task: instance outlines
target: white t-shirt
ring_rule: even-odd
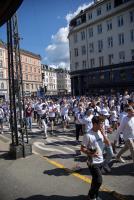
[[[92,130],[91,129],[89,133],[84,135],[82,143],[83,147],[84,146],[88,149],[92,148],[91,147],[96,149],[98,153],[98,155],[94,157],[92,157],[91,162],[94,164],[98,164],[103,162],[103,155],[104,143],[104,139],[100,131],[95,132]]]
[[[55,111],[56,107],[54,105],[50,105],[48,108],[49,113],[49,117],[55,117]]]
[[[83,124],[85,125],[85,132],[88,133],[92,128],[93,127],[92,122],[93,115],[87,116],[87,115],[83,118],[82,123]]]
[[[122,120],[120,125],[118,129],[118,134],[122,132],[123,133],[123,137],[125,141],[129,139],[134,139],[134,117],[129,118],[128,116],[125,116]]]

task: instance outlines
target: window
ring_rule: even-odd
[[[130,30],[130,41],[133,42],[134,42],[134,29],[132,30]]]
[[[77,34],[78,33],[74,34],[74,43],[77,43],[78,39],[77,41],[78,37],[77,39]]]
[[[28,72],[28,66],[26,64],[25,69],[25,71]]]
[[[125,71],[121,70],[123,71],[120,71],[120,77],[123,81],[124,80],[126,79],[126,75]]]
[[[26,89],[29,89],[29,84],[26,84]]]
[[[113,56],[114,58],[113,54],[109,54],[108,57],[109,65],[113,64]]]
[[[82,62],[82,68],[85,69],[86,67],[86,61],[84,59]]]
[[[125,34],[121,33],[118,35],[119,41],[119,45],[123,45],[124,43],[124,35]]]
[[[4,89],[4,83],[2,81],[1,85],[1,89]]]
[[[88,19],[91,20],[92,18],[92,12],[88,14]]]
[[[91,68],[95,66],[95,61],[93,57],[91,60],[90,58],[90,64]]]
[[[125,53],[126,52],[123,51],[119,52],[119,56],[120,62],[124,62],[125,60]]]
[[[110,11],[111,9],[111,2],[108,2],[106,5],[106,11]]]
[[[0,60],[0,67],[3,67],[3,62],[4,61]]]
[[[78,48],[75,48],[74,51],[75,58],[76,57],[78,56]]]
[[[3,72],[1,70],[0,75],[1,80],[3,77]]]
[[[80,25],[82,23],[81,18],[78,18],[76,21],[76,25]]]
[[[130,21],[131,23],[134,22],[134,10],[130,12]]]
[[[0,49],[0,55],[2,58],[2,49]]]
[[[81,40],[85,40],[85,31],[82,31],[81,34]]]
[[[113,47],[113,37],[108,37],[107,40],[108,44],[108,48]]]
[[[103,80],[105,79],[103,78],[105,78],[103,73],[100,74],[100,79]]]
[[[107,31],[113,30],[112,29],[112,20],[108,20],[110,21],[107,21]]]
[[[101,8],[100,6],[97,10],[97,16],[101,15]]]
[[[131,52],[132,59],[134,62],[134,49],[132,49]]]
[[[123,20],[123,16],[118,16],[117,21],[118,19],[118,27],[119,27],[123,26],[124,22]]]
[[[89,43],[89,51],[90,53],[94,52],[94,44],[93,43]]]
[[[81,46],[82,55],[85,55],[86,53],[86,48],[84,44],[83,46]]]
[[[89,38],[92,37],[93,37],[93,28],[89,28],[88,30],[89,34]]]
[[[102,55],[100,58],[99,56],[99,65],[101,68],[104,64],[104,59]]]
[[[98,34],[102,33],[102,24],[100,24],[97,26]]]
[[[28,75],[26,75],[26,80],[28,80]]]
[[[98,40],[98,52],[102,52],[103,46],[103,41],[102,40]]]

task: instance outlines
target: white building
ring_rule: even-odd
[[[70,56],[70,63],[72,86],[72,93],[76,95],[89,93],[93,92],[95,93],[101,90],[109,92],[114,89],[115,91],[121,90],[124,88],[131,90],[134,85],[134,19],[134,0],[101,0],[99,1],[95,1],[91,6],[84,10],[79,13],[76,17],[71,20],[70,25],[70,29],[68,37],[69,38]]]
[[[56,69],[57,75],[57,88],[59,96],[61,94],[65,95],[63,94],[71,94],[71,83],[70,74],[68,70],[64,69]]]
[[[46,65],[42,64],[42,73],[43,85],[46,91],[46,95],[57,95],[57,74],[55,70],[55,69],[52,68]]]
[[[7,57],[7,53],[6,46],[1,40],[0,42],[0,98],[8,99],[8,83],[7,76],[8,78],[7,63],[6,64]]]

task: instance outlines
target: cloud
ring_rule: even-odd
[[[69,69],[70,68],[69,55],[69,44],[67,36],[68,36],[69,28],[69,23],[71,19],[75,16],[82,10],[83,10],[88,7],[91,3],[87,4],[83,4],[82,6],[79,6],[77,10],[73,13],[68,13],[65,17],[67,23],[66,27],[61,27],[57,32],[57,33],[51,36],[51,44],[46,47],[45,49],[45,53],[44,62],[50,66],[55,68],[60,67]]]

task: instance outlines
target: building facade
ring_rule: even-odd
[[[134,84],[134,0],[101,0],[99,1],[94,1],[94,3],[86,9],[82,11],[74,18],[70,22],[69,32],[68,39],[69,37],[70,59],[71,78],[72,92],[73,95],[84,95],[102,93],[108,93],[116,91],[121,91],[125,89],[129,90],[133,90]]]
[[[24,50],[21,49],[20,51],[22,70],[23,83],[24,95],[27,96],[37,96],[37,92],[42,85],[41,63],[41,56],[28,51]],[[9,99],[9,92],[8,75],[8,60],[7,45],[3,42],[1,40],[0,45],[0,98]]]
[[[8,99],[8,81],[7,76],[8,78],[7,64],[6,59],[7,55],[6,44],[4,42],[0,41],[0,100],[1,98],[4,99]]]
[[[21,57],[21,63],[22,67],[23,81],[24,94],[27,96],[35,96],[37,95],[37,91],[42,87],[42,81],[41,64],[41,56],[25,50],[20,49],[22,50],[20,51]]]
[[[57,95],[57,74],[54,68],[49,67],[48,65],[42,64],[42,77],[43,87],[46,95]]]
[[[68,70],[64,69],[56,69],[57,75],[57,91],[58,95],[64,95],[71,94],[71,83],[70,74]]]

